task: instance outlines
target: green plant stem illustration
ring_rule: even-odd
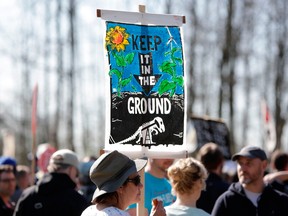
[[[112,76],[112,75],[116,75],[118,79],[117,92],[117,96],[121,97],[121,92],[124,87],[131,83],[132,79],[132,75],[131,75],[127,78],[123,78],[125,67],[133,62],[135,54],[133,53],[128,53],[127,55],[123,55],[112,52],[112,55],[116,61],[116,64],[121,70],[114,68],[109,71],[109,75]]]
[[[169,56],[170,54],[170,59],[163,62],[159,67],[160,71],[163,73],[165,73],[171,76],[171,81],[165,80],[164,80],[160,83],[158,91],[160,96],[164,94],[166,92],[170,92],[169,95],[171,97],[174,95],[177,87],[178,86],[183,88],[184,83],[183,76],[177,76],[176,73],[176,69],[177,65],[181,65],[183,64],[183,60],[182,59],[175,56],[175,53],[182,50],[181,48],[172,48],[171,51],[166,52],[165,55],[165,56]]]

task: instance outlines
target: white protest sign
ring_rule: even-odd
[[[107,85],[109,89],[107,92],[106,138],[104,151],[117,150],[133,158],[147,157],[154,158],[169,158],[186,157],[187,153],[185,141],[186,110],[185,107],[186,103],[185,92],[184,54],[181,27],[185,20],[184,16],[173,15],[153,14],[138,12],[129,12],[106,10],[97,10],[97,16],[102,18],[105,22],[106,28],[104,40],[106,51]]]

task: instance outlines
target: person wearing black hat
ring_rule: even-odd
[[[231,184],[228,190],[218,198],[215,204],[211,215],[214,216],[244,216],[256,216],[254,215],[263,216],[270,216],[274,215],[281,216],[287,215],[288,209],[288,196],[285,194],[273,189],[270,185],[264,183],[263,176],[268,164],[266,153],[260,148],[256,146],[247,146],[242,148],[240,152],[233,155],[232,160],[237,162],[237,171],[239,182]]]
[[[81,216],[94,216],[99,215],[116,216],[127,216],[131,215],[126,210],[127,206],[140,201],[141,191],[143,188],[140,177],[138,172],[144,168],[148,160],[140,159],[132,160],[128,157],[115,150],[115,151],[102,154],[93,164],[90,170],[90,177],[92,181],[97,187],[94,193],[92,200],[93,205],[88,207],[82,212]],[[161,200],[150,215],[159,216],[165,216],[166,214],[161,202]]]

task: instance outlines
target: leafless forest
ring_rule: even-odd
[[[137,11],[139,3],[146,5],[146,12],[186,15],[186,23],[183,27],[187,89],[187,112],[199,116],[206,115],[216,119],[221,118],[227,123],[230,131],[232,149],[237,149],[246,144],[264,145],[264,125],[261,112],[261,100],[266,100],[276,126],[276,148],[288,149],[288,133],[286,125],[288,114],[287,80],[288,20],[288,1],[278,0],[273,1],[263,0],[259,1],[247,0],[240,1],[226,0],[174,0],[145,1],[127,0],[120,1],[114,0],[17,0],[11,1],[5,0],[0,5],[0,131],[0,151],[9,134],[15,138],[16,156],[21,162],[26,163],[27,154],[31,151],[31,110],[32,90],[37,82],[39,87],[38,100],[38,114],[37,143],[49,142],[58,148],[69,148],[83,155],[97,154],[104,145],[105,121],[105,99],[106,95],[104,81],[105,76],[103,44],[104,21],[96,17],[96,9],[103,9]],[[8,7],[4,2],[10,2]]]

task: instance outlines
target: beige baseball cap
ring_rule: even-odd
[[[72,151],[68,149],[61,149],[52,154],[52,155],[49,162],[51,164],[57,164],[68,165],[76,167],[78,170],[79,162],[77,155]]]

